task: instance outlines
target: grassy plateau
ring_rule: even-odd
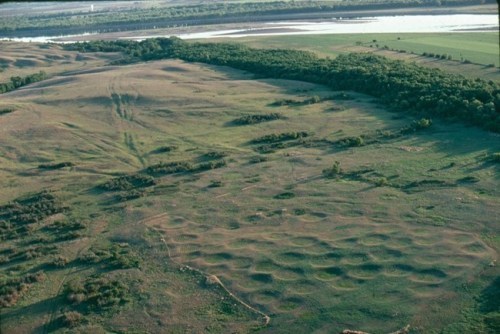
[[[375,333],[389,333],[410,324],[411,333],[493,333],[500,328],[498,253],[500,249],[499,229],[500,205],[499,135],[479,128],[389,112],[375,98],[350,91],[335,92],[324,86],[299,81],[258,78],[249,73],[225,67],[167,59],[120,66],[110,64],[121,56],[115,53],[82,53],[64,50],[59,46],[2,42],[0,82],[14,76],[46,71],[51,78],[0,95],[0,293],[0,332],[5,333],[252,333],[337,333],[347,328]],[[459,42],[444,37],[380,35],[363,37],[361,48],[374,38],[382,45],[419,53],[433,43],[456,58],[452,44]],[[325,36],[299,40],[295,37],[247,39],[250,44],[307,48],[310,41],[321,54],[336,54],[335,42],[354,43],[361,37]],[[491,63],[493,35],[486,34],[463,47],[474,62]]]

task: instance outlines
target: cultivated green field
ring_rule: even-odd
[[[499,67],[499,49],[498,45],[499,37],[498,32],[483,32],[481,33],[411,33],[389,34],[335,34],[323,35],[297,36],[246,37],[231,40],[261,48],[266,47],[289,48],[315,51],[324,55],[334,56],[345,51],[344,48],[356,46],[373,47],[377,45],[381,48],[387,45],[390,49],[403,50],[421,55],[426,52],[451,55],[454,60],[463,60],[467,59],[475,63],[487,65],[492,63]]]
[[[389,57],[413,61],[422,65],[436,67],[456,73],[489,79],[500,80],[499,65],[499,32],[489,32],[475,33],[465,32],[463,33],[431,33],[373,34],[337,34],[300,36],[260,36],[239,38],[221,39],[226,41],[240,43],[259,48],[281,48],[313,51],[322,56],[334,57],[339,54],[353,52],[372,52]],[[423,52],[444,55],[450,55],[453,61],[437,59],[430,57],[422,57]],[[497,68],[487,68],[488,64],[494,64]],[[464,60],[468,60],[473,64],[463,64]],[[218,38],[212,40],[217,42],[222,40]],[[397,52],[403,49],[406,53]]]
[[[185,332],[335,333],[347,328],[385,334],[410,324],[412,333],[493,333],[499,325],[498,295],[499,168],[493,154],[500,151],[499,135],[470,127],[433,120],[431,126],[415,132],[401,131],[414,123],[414,117],[387,112],[373,98],[352,92],[333,92],[326,87],[297,81],[254,78],[251,74],[227,68],[168,60],[121,66],[102,66],[113,59],[113,54],[86,54],[88,65],[82,70],[81,55],[52,46],[23,45],[24,55],[16,53],[20,44],[2,43],[1,47],[8,62],[2,77],[19,71],[36,72],[40,63],[18,67],[18,59],[42,59],[42,54],[59,54],[67,62],[62,75],[2,95],[0,110],[12,110],[0,115],[0,216],[2,231],[0,275],[2,282],[30,277],[15,295],[2,289],[1,333],[59,332]],[[45,190],[51,191],[40,207],[32,206],[25,196]],[[247,115],[275,115],[265,122],[248,124],[237,119]],[[59,63],[43,63],[48,73],[56,74]],[[25,210],[37,219],[13,214]],[[372,135],[378,140],[362,143]],[[16,206],[5,206],[17,198]]]

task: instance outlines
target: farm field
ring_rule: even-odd
[[[0,80],[44,70],[53,77],[0,96],[0,125],[0,220],[4,220],[0,250],[0,280],[24,279],[25,286],[15,295],[2,290],[1,333],[61,332],[160,332],[166,328],[171,332],[337,333],[347,328],[385,334],[409,325],[413,333],[492,333],[499,324],[498,305],[499,165],[491,157],[500,150],[499,134],[437,120],[420,131],[401,131],[421,119],[386,111],[375,98],[349,91],[335,92],[326,87],[299,81],[256,78],[253,74],[224,67],[165,60],[118,66],[109,64],[118,58],[115,54],[66,52],[56,45],[1,43],[3,69]],[[377,134],[377,141],[363,143],[364,135]],[[292,39],[281,37],[283,47],[291,47]],[[28,209],[29,217],[11,214]],[[24,222],[20,227],[12,224],[17,218]],[[40,199],[45,204],[39,207],[31,203]],[[270,43],[269,38],[251,43]]]
[[[371,52],[393,58],[414,61],[420,65],[440,68],[450,72],[475,77],[480,77],[490,80],[500,80],[499,61],[498,32],[486,32],[478,33],[465,32],[461,33],[430,33],[368,34],[335,34],[323,35],[293,36],[262,36],[235,38],[222,38],[211,39],[211,41],[218,42],[222,41],[239,43],[258,48],[277,48],[296,49],[316,52],[318,55],[334,57],[340,54],[352,52]],[[424,53],[451,56],[452,61],[421,55]],[[470,64],[463,64],[467,59]],[[397,52],[404,49],[405,53]]]

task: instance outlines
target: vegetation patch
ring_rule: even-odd
[[[157,164],[150,166],[145,169],[148,174],[159,175],[166,175],[178,173],[189,173],[200,172],[223,167],[227,165],[227,162],[223,159],[219,159],[221,160],[216,160],[198,163],[199,164],[194,164],[190,162],[183,161],[177,162],[173,162],[165,163],[161,162]]]
[[[129,244],[125,243],[121,243],[117,244],[115,243],[106,248],[92,248],[79,257],[79,262],[87,264],[105,264],[108,269],[122,269],[139,268],[140,264],[140,259],[137,253],[133,251]]]
[[[336,144],[342,147],[357,147],[364,146],[365,144],[365,140],[362,138],[365,136],[358,136],[354,137],[346,137],[341,139],[336,142]]]
[[[97,313],[121,305],[128,303],[130,301],[129,294],[129,287],[120,281],[104,277],[90,277],[82,281],[75,281],[68,284],[65,290],[66,299],[75,309],[84,313],[95,312]]]
[[[243,116],[234,120],[229,123],[231,125],[249,125],[256,124],[264,122],[267,122],[280,119],[284,119],[284,118],[281,114],[277,113],[271,113],[267,114],[263,114],[249,115]]]
[[[268,161],[268,158],[266,156],[262,156],[258,155],[260,156],[255,156],[250,159],[249,162],[251,164],[261,163],[264,162]]]
[[[48,170],[52,170],[61,169],[67,167],[74,167],[75,165],[71,162],[59,162],[61,163],[44,164],[40,164],[38,167],[38,169]]]
[[[218,180],[211,180],[209,185],[208,186],[208,187],[213,188],[215,188],[223,186],[223,185],[222,181]]]
[[[195,167],[192,163],[184,161],[177,162],[169,162],[167,163],[161,162],[157,164],[147,167],[145,171],[149,174],[160,175],[165,175],[178,173],[189,172],[193,171]]]
[[[287,132],[285,133],[271,134],[267,135],[251,140],[250,144],[251,143],[253,144],[264,143],[273,143],[285,141],[294,140],[307,137],[311,135],[310,134],[306,132]]]
[[[323,170],[322,173],[326,178],[336,178],[342,174],[343,172],[342,168],[340,167],[340,163],[339,161],[335,161],[332,166]]]
[[[136,173],[138,174],[133,174],[114,178],[100,185],[99,188],[104,190],[109,191],[130,190],[136,188],[143,188],[152,186],[156,184],[155,180],[152,176]]]
[[[126,191],[120,192],[116,194],[115,198],[117,202],[123,202],[140,198],[146,196],[147,193],[145,189],[131,189]]]
[[[0,83],[0,94],[2,94],[16,89],[26,85],[44,80],[48,78],[48,76],[45,72],[41,71],[40,72],[26,76],[26,77],[15,76],[11,77],[9,82],[5,83]]]
[[[500,163],[500,152],[495,153],[491,154],[486,157],[486,161],[489,162],[493,163],[498,164]]]
[[[219,151],[210,151],[201,156],[201,159],[206,160],[214,160],[221,159],[228,156],[228,154],[227,152]]]
[[[287,106],[301,106],[319,103],[325,100],[333,99],[331,98],[323,99],[316,95],[312,97],[301,101],[290,99],[284,99],[276,101],[268,105],[272,107]]]
[[[474,176],[467,176],[462,178],[461,178],[457,180],[457,183],[461,183],[465,184],[472,183],[476,183],[480,181],[480,179]]]
[[[291,192],[285,192],[274,196],[275,199],[281,199],[279,200],[286,199],[290,199],[295,197],[295,194]]]
[[[64,211],[65,207],[59,202],[53,194],[48,191],[44,191],[32,195],[14,200],[13,202],[2,206],[0,206],[0,238],[4,240],[7,239],[17,238],[27,234],[32,228],[30,225],[40,222],[47,217]]]
[[[411,182],[402,186],[401,187],[402,190],[408,193],[412,193],[422,191],[445,187],[452,187],[456,185],[445,181],[440,180],[424,179],[426,180],[422,180]]]
[[[174,145],[169,145],[171,146],[165,146],[159,147],[150,152],[153,154],[155,154],[168,153],[174,151],[178,149],[178,147]]]
[[[311,143],[332,145],[339,149],[364,146],[398,138],[407,135],[413,134],[426,129],[432,125],[432,121],[429,119],[423,118],[417,121],[415,120],[410,124],[394,130],[377,130],[372,133],[368,133],[357,136],[350,136],[341,138],[336,140],[320,139],[313,140]]]
[[[84,223],[79,221],[61,220],[56,221],[40,229],[45,232],[52,237],[54,242],[58,242],[63,241],[70,240],[78,238],[82,236],[82,231],[88,227]]]
[[[70,311],[66,312],[61,316],[59,320],[64,327],[72,328],[76,327],[82,323],[84,319],[84,316],[80,313],[76,311]]]
[[[15,109],[13,108],[3,108],[5,109],[0,109],[0,116],[3,115],[11,113],[15,111]]]
[[[32,284],[42,281],[46,279],[46,275],[41,271],[36,273],[26,274],[25,276],[21,277],[2,279],[0,281],[0,308],[9,307],[15,305],[20,298],[28,291]]]
[[[254,150],[258,152],[263,154],[275,152],[277,150],[295,146],[305,144],[304,138],[308,138],[311,134],[307,132],[285,132],[287,133],[282,133],[266,135],[252,140],[249,142],[252,144],[265,144],[254,147]]]

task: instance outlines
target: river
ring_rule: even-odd
[[[288,21],[249,24],[245,24],[245,28],[239,28],[232,25],[231,29],[216,29],[210,30],[211,26],[192,27],[198,31],[187,33],[165,33],[160,30],[151,30],[146,34],[140,31],[131,31],[115,34],[115,39],[125,39],[142,40],[148,38],[177,36],[184,39],[201,39],[206,38],[229,37],[233,38],[251,36],[286,35],[331,34],[387,33],[441,33],[452,32],[456,33],[465,32],[499,32],[498,15],[462,14],[456,15],[406,15],[352,18],[333,18],[329,20],[311,21]],[[98,39],[99,33],[86,33],[86,34],[62,36],[47,36],[23,38],[3,38],[9,40],[27,42],[49,42],[64,43]]]

